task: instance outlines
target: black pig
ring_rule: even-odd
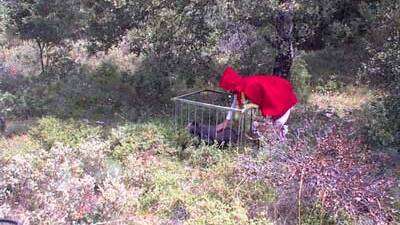
[[[210,126],[202,124],[198,124],[194,122],[190,122],[186,127],[189,133],[200,138],[200,139],[204,141],[208,144],[212,144],[216,142],[221,145],[226,145],[231,142],[232,143],[237,143],[238,141],[238,133],[232,128],[228,127],[216,133],[216,129],[215,126],[210,125]]]

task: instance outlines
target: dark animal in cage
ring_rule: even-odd
[[[208,144],[212,144],[216,143],[219,145],[226,146],[229,144],[234,144],[238,143],[239,137],[237,132],[235,129],[228,127],[220,131],[216,131],[216,126],[200,124],[197,124],[196,122],[192,122],[188,124],[187,129],[192,135],[196,136]]]
[[[174,111],[175,129],[184,129],[192,135],[197,137],[209,144],[217,142],[217,143],[230,146],[243,147],[249,143],[254,144],[254,140],[248,138],[252,132],[251,127],[255,116],[259,115],[257,108],[248,108],[240,109],[231,107],[233,101],[233,97],[231,94],[224,92],[212,90],[201,90],[173,98],[175,108]],[[224,121],[229,113],[232,115],[232,120],[227,127],[219,132],[216,132],[216,126]]]

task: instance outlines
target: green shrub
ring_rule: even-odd
[[[22,136],[15,136],[12,140],[1,137],[0,140],[0,149],[2,150],[0,154],[0,159],[5,160],[9,160],[13,157],[19,155],[24,155],[22,156],[36,152],[40,147],[36,140],[25,135],[20,135]]]
[[[292,82],[298,97],[302,102],[306,102],[310,94],[311,90],[310,82],[311,76],[307,68],[307,63],[304,59],[300,58],[295,60],[292,69]]]
[[[157,212],[163,216],[167,216],[170,212],[174,204],[178,201],[187,201],[191,198],[190,193],[183,191],[183,183],[186,173],[184,169],[181,164],[167,161],[163,161],[163,165],[161,169],[156,167],[152,169],[152,182],[146,187],[146,191],[141,195],[139,200],[140,204],[142,210],[146,211],[155,206],[157,207]]]
[[[142,107],[151,107],[155,109],[158,109],[160,105],[164,104],[169,101],[173,94],[171,92],[172,83],[168,75],[169,75],[167,69],[161,70],[164,68],[158,68],[146,61],[147,62],[143,62],[142,68],[139,68],[137,72],[129,76],[127,81],[130,86],[134,87],[135,91],[137,94],[135,103]]]
[[[9,96],[12,95],[13,97],[8,99],[8,104],[13,106],[9,108],[9,115],[13,117],[25,117],[42,115],[46,114],[50,114],[58,110],[62,112],[63,108],[58,107],[52,103],[59,99],[55,98],[59,96],[57,96],[55,90],[53,91],[55,84],[50,84],[47,78],[42,75],[35,77],[30,77],[5,75],[5,76],[0,77],[0,87],[1,93],[5,93]]]
[[[99,115],[104,115],[109,116],[121,110],[121,106],[129,104],[130,103],[124,100],[132,98],[130,88],[125,89],[120,88],[123,84],[121,73],[114,64],[108,62],[104,62],[93,72],[84,67],[80,69],[70,71],[67,76],[60,81],[58,81],[50,91],[57,96],[50,104],[64,108],[64,116],[85,117],[91,117]]]
[[[52,117],[46,117],[39,120],[37,126],[30,130],[30,135],[37,139],[39,141],[49,150],[55,143],[59,142],[67,146],[73,147],[77,146],[81,143],[92,137],[100,136],[100,127],[93,127],[81,121],[75,121],[71,119],[69,121],[65,122],[59,119]]]
[[[112,117],[115,113],[121,114],[130,119],[136,120],[144,115],[160,114],[166,110],[166,104],[172,96],[168,79],[157,73],[153,73],[144,69],[134,73],[127,71],[120,71],[118,66],[108,61],[104,61],[94,71],[88,68],[77,64],[61,51],[58,62],[45,73],[33,77],[16,75],[17,76],[6,75],[0,77],[0,88],[2,97],[0,104],[4,110],[17,117],[24,116],[34,116],[53,115],[65,118],[71,117],[78,118]],[[2,104],[8,104],[4,107]]]
[[[355,43],[349,48],[337,48],[329,47],[325,49],[308,53],[303,57],[307,64],[307,68],[310,75],[310,84],[318,91],[324,92],[339,91],[349,83],[356,83],[358,78],[357,73],[361,62],[365,59],[366,53],[364,45],[360,43]]]
[[[143,124],[129,124],[125,126],[119,127],[111,131],[111,139],[115,146],[112,150],[111,154],[113,158],[123,161],[127,156],[133,153],[146,151],[151,150],[155,151],[157,153],[162,154],[165,150],[165,152],[170,151],[169,146],[165,138],[165,132],[159,123],[158,125],[151,123],[145,123]]]
[[[365,105],[362,114],[363,118],[365,121],[365,132],[371,144],[375,145],[377,147],[383,147],[389,150],[396,150],[400,149],[400,96],[389,96],[372,102]]]
[[[197,166],[206,168],[211,166],[219,162],[223,158],[226,153],[223,148],[222,150],[217,144],[211,146],[204,143],[202,143],[198,146],[191,146],[186,150],[190,156],[188,160],[193,166]]]
[[[11,114],[16,111],[16,105],[17,97],[8,92],[4,92],[0,91],[0,115],[4,115],[8,117]]]
[[[172,138],[173,142],[175,146],[175,150],[174,154],[176,155],[178,159],[183,160],[187,160],[191,156],[191,152],[189,149],[193,146],[199,141],[195,139],[184,129],[179,129],[181,130],[176,131]]]
[[[400,94],[400,87],[399,83],[400,79],[400,35],[398,31],[398,28],[400,24],[399,20],[400,16],[398,12],[399,4],[398,2],[392,6],[393,1],[381,1],[383,3],[378,5],[377,10],[380,15],[376,17],[374,22],[383,25],[393,21],[393,25],[389,26],[378,26],[376,30],[372,31],[368,40],[364,43],[364,47],[367,51],[369,58],[367,61],[362,64],[359,73],[361,75],[367,75],[368,81],[371,86],[377,86],[385,89],[385,91]],[[392,12],[387,12],[388,9],[393,10]]]
[[[321,206],[317,205],[316,206],[307,208],[303,208],[301,211],[301,224],[314,225],[318,225],[322,224],[327,225],[335,225],[339,221],[344,225],[348,225],[352,224],[349,221],[351,220],[339,219],[340,218],[333,219],[332,215],[331,215],[323,210]]]
[[[345,83],[341,82],[336,75],[327,75],[323,80],[319,80],[319,84],[315,87],[315,90],[321,93],[337,92],[341,90],[346,86]]]

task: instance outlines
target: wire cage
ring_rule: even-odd
[[[254,137],[254,132],[252,129],[252,125],[254,120],[259,113],[257,108],[230,108],[233,100],[233,95],[229,93],[215,90],[200,90],[172,98],[174,102],[174,119],[175,129],[185,129],[194,136],[198,136],[202,140],[209,144],[217,142],[226,146],[241,148],[250,145],[259,144],[258,140]],[[229,112],[233,112],[233,117],[232,121],[224,130],[217,132],[216,130],[216,126],[225,120]]]

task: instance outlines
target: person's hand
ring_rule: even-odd
[[[253,108],[257,108],[259,107],[255,104],[251,103],[247,104],[246,103],[243,107],[245,110]]]

